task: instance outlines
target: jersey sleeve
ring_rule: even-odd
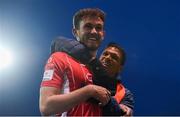
[[[63,84],[64,80],[63,78],[66,70],[65,58],[65,54],[61,52],[56,52],[50,56],[44,68],[44,72],[42,81],[41,83],[41,87],[52,87],[61,88]]]
[[[103,107],[102,115],[105,116],[123,116],[125,113],[121,108],[118,103],[114,97],[111,97],[110,102],[109,100],[108,104]]]
[[[133,94],[128,89],[124,88],[124,91],[126,92],[122,92],[122,90],[117,91],[119,90],[117,88],[116,93],[117,95],[117,93],[121,94],[118,96],[118,95],[114,97],[111,97],[111,99],[106,106],[103,107],[103,115],[106,116],[123,116],[125,113],[119,105],[119,104],[123,104],[127,106],[133,110],[134,108],[134,101]],[[118,104],[117,98],[122,98],[119,103]],[[124,96],[122,97],[121,96],[124,94]]]
[[[121,102],[120,103],[125,105],[131,108],[132,109],[134,109],[134,103],[135,103],[133,94],[130,90],[126,89],[125,90],[125,95]]]

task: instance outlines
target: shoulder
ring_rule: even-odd
[[[48,60],[48,64],[49,62],[52,63],[56,66],[57,66],[57,68],[61,67],[66,68],[73,67],[71,66],[75,67],[79,66],[79,61],[67,54],[68,53],[62,52],[56,52],[52,54]]]
[[[56,69],[62,68],[66,68],[67,66],[67,60],[71,57],[69,55],[63,52],[56,52],[52,54],[48,59],[46,63],[46,64],[45,68],[47,69],[52,68],[58,68]]]
[[[131,99],[129,100],[134,100],[134,95],[133,94],[129,89],[125,88],[125,97]]]
[[[55,58],[64,57],[68,55],[67,53],[63,52],[56,52],[52,54],[51,57]]]
[[[125,88],[125,93],[130,95],[134,95],[133,94],[129,89]]]
[[[52,61],[56,62],[64,62],[68,59],[71,58],[73,58],[66,53],[64,52],[57,52],[53,53],[49,58],[48,61],[54,60]]]

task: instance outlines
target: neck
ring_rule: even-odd
[[[93,57],[91,59],[97,58],[96,57],[97,53],[97,49],[96,51],[91,51],[89,52],[91,57]]]

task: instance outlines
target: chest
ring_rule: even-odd
[[[67,69],[68,67],[66,74],[67,72],[68,80],[69,80],[69,84],[72,88],[72,90],[77,89],[89,84],[92,84],[92,74],[88,68],[88,67],[83,64],[80,64],[79,62],[72,60],[70,60],[68,64],[68,65]]]

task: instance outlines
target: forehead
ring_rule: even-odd
[[[109,47],[105,49],[103,53],[106,52],[113,54],[115,54],[120,57],[122,53],[120,52],[122,51],[118,51],[120,50],[115,47]]]
[[[104,24],[103,20],[99,17],[93,16],[95,17],[91,16],[93,17],[85,16],[84,16],[80,22],[81,25],[89,23],[96,25],[96,24],[103,25],[104,25]]]

